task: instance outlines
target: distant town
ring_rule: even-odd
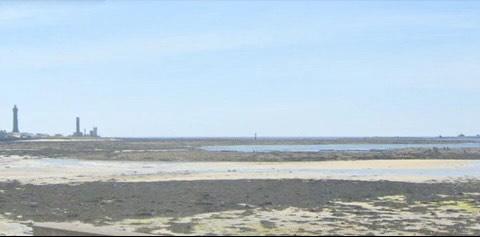
[[[19,108],[15,105],[13,108],[13,126],[11,132],[9,132],[6,130],[0,130],[0,140],[12,140],[35,139],[56,138],[65,137],[64,135],[60,134],[51,135],[47,134],[37,133],[33,133],[21,132],[20,128],[19,119]],[[81,124],[80,117],[76,117],[76,128],[75,132],[71,135],[66,137],[72,137],[77,138],[86,137],[95,138],[99,137],[98,133],[98,129],[99,128],[95,127],[87,133],[86,128],[82,133],[81,128]]]
[[[81,125],[81,121],[80,117],[76,117],[75,124],[75,131],[71,135],[55,134],[54,135],[39,133],[35,133],[21,132],[19,124],[19,108],[15,104],[13,108],[13,126],[11,132],[9,132],[6,130],[0,130],[0,141],[17,140],[45,139],[66,138],[100,138],[98,131],[98,127],[93,127],[92,130],[88,131],[85,128],[82,132]],[[479,138],[480,134],[473,136],[469,136],[462,133],[455,137],[462,138]],[[445,136],[439,135],[438,138],[451,138],[456,136]],[[259,138],[256,132],[253,137],[255,141]]]

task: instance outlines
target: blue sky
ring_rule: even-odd
[[[81,116],[84,127],[98,126],[103,136],[252,136],[255,131],[261,136],[426,136],[468,134],[480,134],[480,1],[359,1],[10,1],[0,2],[0,129],[11,129],[11,109],[15,103],[19,106],[21,129],[26,132],[73,133],[76,116]]]

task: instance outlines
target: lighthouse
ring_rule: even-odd
[[[83,133],[81,131],[80,121],[80,117],[77,117],[76,120],[76,133],[75,131],[74,136],[79,137],[83,136]]]
[[[19,129],[18,118],[18,109],[16,105],[15,105],[13,109],[13,131],[11,132],[16,133],[20,133]]]

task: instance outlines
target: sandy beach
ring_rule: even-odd
[[[89,161],[70,159],[52,159],[14,156],[14,157],[0,157],[0,182],[13,181],[18,181],[25,184],[48,184],[75,183],[99,181],[140,182],[214,180],[271,179],[313,179],[317,180],[326,179],[365,180],[375,181],[381,180],[415,182],[435,182],[474,179],[480,178],[480,162],[469,160],[377,160],[343,161],[297,162],[178,162],[94,161]]]

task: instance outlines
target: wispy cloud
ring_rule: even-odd
[[[39,12],[34,10],[30,9],[14,7],[10,7],[2,6],[0,4],[0,23],[3,22],[16,21],[14,20],[26,19],[34,17],[34,16]]]
[[[24,21],[26,24],[38,24],[44,22],[52,22],[66,20],[74,14],[93,7],[98,6],[95,4],[91,4],[90,1],[15,1],[5,1],[0,3],[0,26]],[[88,4],[80,4],[83,2],[90,3]]]
[[[254,48],[258,49],[271,46],[282,42],[282,39],[274,35],[251,31],[253,32],[225,32],[169,36],[164,37],[156,36],[144,36],[104,39],[99,40],[93,39],[88,39],[88,41],[78,41],[66,42],[60,46],[51,45],[41,48],[27,47],[17,47],[14,51],[7,48],[0,48],[0,64],[4,67],[8,65],[15,67],[31,67],[36,68],[55,67],[73,65],[78,65],[110,63],[118,63],[124,61],[132,61],[151,58],[158,58],[179,55],[206,52],[213,52],[242,49],[249,49]]]

